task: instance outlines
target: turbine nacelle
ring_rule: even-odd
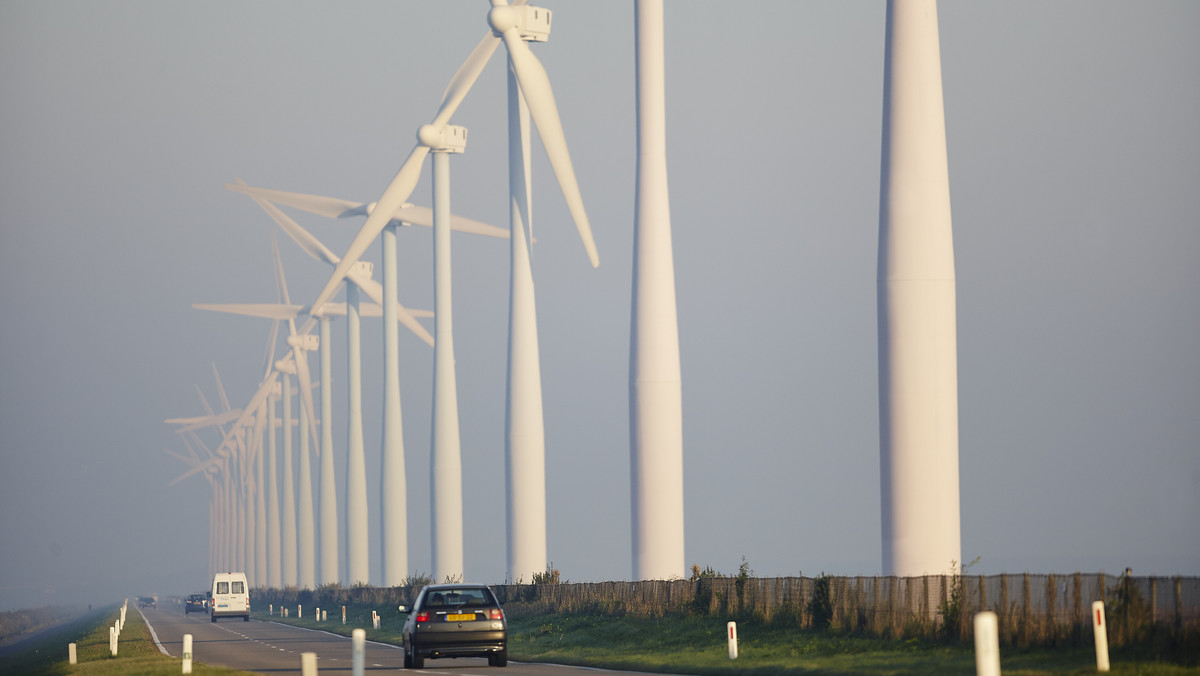
[[[319,347],[319,336],[311,334],[300,334],[287,337],[287,344],[291,347],[303,351],[316,351]]]
[[[365,205],[359,209],[352,212],[348,211],[339,217],[345,217],[355,215],[365,215],[370,216],[378,203],[376,200]],[[394,218],[389,221],[389,224],[396,224],[405,227],[411,227],[413,223]],[[405,201],[398,209],[398,211],[412,208],[416,205]]]
[[[419,128],[417,136],[420,143],[435,152],[446,152],[460,154],[464,152],[467,139],[467,128],[456,125],[444,125],[436,126],[432,124],[425,124]]]
[[[544,7],[527,6],[494,6],[488,16],[488,21],[495,37],[502,37],[504,32],[515,27],[523,41],[547,42],[549,37],[552,12]]]

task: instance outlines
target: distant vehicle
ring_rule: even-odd
[[[245,622],[250,620],[250,602],[247,579],[243,572],[231,572],[229,573],[217,573],[212,584],[210,614],[212,622],[216,622],[219,617],[241,617]]]
[[[156,607],[156,598],[153,596],[138,596],[137,599],[139,607],[149,607],[153,608]]]
[[[507,632],[505,616],[498,600],[490,588],[482,585],[459,584],[425,586],[418,596],[403,627],[404,664],[406,668],[423,669],[425,658],[487,657],[490,666],[503,667],[507,665]]]
[[[189,595],[185,601],[185,614],[192,612],[206,612],[208,607],[207,598],[205,594],[197,593]]]

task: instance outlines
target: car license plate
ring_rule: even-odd
[[[451,622],[474,621],[476,617],[474,613],[469,614],[450,614],[446,615],[446,621]]]

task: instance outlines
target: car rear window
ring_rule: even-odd
[[[240,581],[233,581],[232,584],[232,593],[236,594],[240,594],[244,593],[244,583]]]
[[[490,606],[495,605],[489,592],[483,588],[475,589],[462,589],[431,591],[424,604],[427,608],[449,608],[465,606]]]
[[[218,582],[217,587],[216,594],[229,594],[229,582]]]

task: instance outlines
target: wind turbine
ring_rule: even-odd
[[[486,34],[449,86],[437,118],[421,132],[433,135],[434,129],[443,126],[503,36],[509,55],[511,237],[512,273],[510,299],[509,379],[506,416],[506,465],[510,579],[532,575],[546,566],[544,438],[534,296],[526,233],[530,218],[528,182],[529,166],[528,124],[522,111],[531,112],[591,262],[598,265],[598,258],[547,76],[525,41],[545,39],[549,32],[550,12],[515,1],[510,8],[497,2],[488,18],[494,32]],[[377,213],[383,201],[367,204],[309,195],[252,189],[257,194],[277,202],[332,217]],[[411,192],[424,151],[417,147],[384,196],[403,195],[392,218],[429,226],[428,215],[414,213],[421,208],[402,203]],[[377,226],[369,218],[359,238],[371,236]],[[454,217],[451,228],[461,231],[472,231]],[[518,85],[525,94],[521,96],[516,93]],[[493,234],[477,227],[475,232]],[[348,255],[356,251],[353,244]]]
[[[293,348],[287,357],[273,364],[274,370],[283,374],[284,482],[282,514],[283,518],[282,529],[278,528],[279,510],[276,506],[274,411],[273,403],[269,405],[271,491],[270,508],[271,534],[271,551],[281,553],[271,558],[281,561],[281,569],[272,561],[267,578],[272,585],[298,584],[308,588],[316,588],[315,534],[313,524],[311,472],[307,453],[309,434],[316,438],[310,378],[305,352],[316,348],[317,337],[297,331],[293,314],[276,314],[274,319],[286,318],[289,326],[288,344]],[[301,408],[300,479],[299,506],[294,490],[291,433],[291,381],[288,375],[296,375],[300,388]],[[285,278],[275,237],[272,233],[277,289],[284,307],[290,306]],[[276,534],[282,530],[282,542],[276,547]],[[275,394],[274,385],[268,396]]]
[[[428,311],[410,310],[395,302],[395,293],[388,295],[387,288],[395,290],[394,259],[392,265],[393,274],[388,284],[382,286],[370,278],[369,268],[362,266],[353,267],[347,279],[355,285],[348,290],[348,300],[341,313],[347,315],[350,375],[350,413],[347,470],[347,533],[349,573],[352,581],[367,581],[368,568],[365,458],[362,447],[361,418],[360,380],[361,364],[358,320],[360,316],[385,316],[385,325],[401,322],[429,345],[434,340],[415,317],[432,315]],[[321,578],[326,583],[337,581],[336,497],[333,477],[331,419],[332,404],[326,387],[322,392],[321,539]],[[278,209],[265,195],[287,199],[304,198],[308,196],[249,187],[240,182],[226,187],[250,196],[305,252],[315,259],[336,266],[340,260],[327,247]],[[299,306],[237,305],[195,307],[283,318],[310,311]],[[331,369],[328,348],[329,316],[340,313],[337,304],[326,303],[320,318],[322,335],[321,358],[322,377],[327,383]],[[461,226],[486,233],[493,226],[462,219]],[[358,306],[356,298],[358,288],[364,292],[379,305]],[[418,208],[413,211],[414,217],[427,221],[431,211]],[[395,403],[399,403],[398,374],[395,383]],[[347,209],[341,205],[339,212]]]
[[[546,148],[559,183],[593,265],[599,262],[548,80],[526,42],[548,40],[552,12],[540,7],[512,6],[506,18],[498,13],[489,17],[495,29],[502,29],[508,53],[508,116],[510,212],[510,284],[508,378],[506,404],[506,462],[508,542],[508,578],[514,580],[530,578],[547,566],[545,456],[543,415],[534,287],[530,259],[532,224],[529,117],[531,113]],[[521,95],[526,86],[533,87],[532,97]],[[515,16],[516,27],[505,25]]]
[[[462,471],[452,324],[452,294],[451,273],[449,155],[465,151],[466,129],[452,125],[437,128],[427,125],[421,129],[420,138],[433,155],[434,276],[435,316],[435,352],[430,470],[431,486],[431,534],[432,572],[434,581],[464,580],[463,555]]]
[[[663,26],[662,0],[636,0],[637,135],[637,191],[636,195],[630,374],[630,410],[633,552],[633,577],[638,580],[683,578],[685,570],[682,458],[683,454],[681,378],[673,262],[667,182]]]
[[[953,572],[955,562],[961,561],[958,450],[955,275],[936,1],[932,0],[889,0],[887,5],[878,264],[878,302],[882,555],[884,575],[915,576]]]
[[[209,484],[212,491],[209,508],[209,547],[208,572],[210,576],[218,569],[217,562],[220,557],[220,549],[223,541],[219,538],[220,526],[220,501],[219,486],[214,477],[216,471],[215,467],[211,467],[203,472],[203,476]],[[189,456],[185,456],[170,450],[165,450],[166,453],[180,460],[190,467],[194,467],[202,462],[196,455],[184,436]]]
[[[263,380],[248,404],[242,411],[209,460],[203,462],[172,481],[170,485],[216,465],[228,468],[230,458],[237,455],[239,444],[238,438],[246,427],[252,423],[255,416],[273,392],[278,392],[279,377],[280,373],[277,369],[273,369]],[[316,322],[311,318],[294,334],[300,338],[310,333]],[[237,511],[237,503],[229,502],[229,512],[234,515]],[[294,347],[284,358],[285,361],[292,358],[292,353],[298,348]],[[227,557],[226,565],[231,565],[238,557]],[[226,493],[227,500],[234,497],[231,491]],[[268,523],[268,536],[273,529]],[[235,522],[231,528],[237,527]]]
[[[251,503],[257,499],[260,506],[262,493],[261,440],[262,421],[260,414],[256,420],[254,436],[244,440],[240,435],[235,437],[241,467],[237,478],[241,507],[235,521],[231,521],[227,530],[221,530],[222,537],[230,540],[237,539],[236,547],[232,546],[227,550],[241,556],[245,570],[256,585],[265,581],[265,543],[262,539],[265,528],[261,511],[253,509]],[[169,419],[166,423],[183,425],[176,432],[182,436],[194,463],[200,462],[188,440],[190,435],[212,458],[213,454],[196,435],[197,429],[216,426],[224,438],[228,435],[223,425],[243,412],[239,409],[231,408],[215,362],[212,367],[219,398],[225,411],[216,415],[198,386],[197,392],[207,415],[202,417]],[[277,323],[272,328],[269,349],[274,341]],[[256,460],[259,464],[257,474],[249,463]],[[213,527],[211,537],[216,538],[217,529]],[[256,478],[259,485],[253,485]]]

